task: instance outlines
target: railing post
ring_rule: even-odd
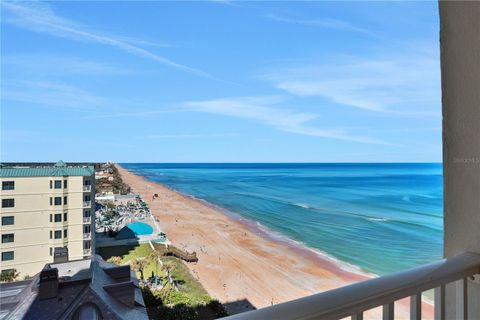
[[[391,302],[391,303],[384,305],[383,306],[383,320],[394,320],[394,302]]]
[[[435,288],[434,296],[434,298],[435,320],[445,320],[446,316],[445,311],[445,285],[438,286],[440,287]]]
[[[468,312],[467,303],[468,299],[467,292],[467,283],[468,283],[466,278],[459,280],[455,282],[456,292],[456,319],[460,320],[469,318],[468,317]]]
[[[420,293],[413,295],[410,298],[410,320],[421,320],[422,318],[422,295],[423,294]]]

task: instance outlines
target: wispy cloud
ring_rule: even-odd
[[[90,60],[78,57],[70,56],[55,55],[43,53],[35,54],[22,54],[2,56],[2,67],[13,70],[12,73],[16,76],[20,73],[25,73],[29,74],[40,75],[44,78],[48,76],[79,75],[114,75],[131,74],[136,72],[125,67],[112,64],[108,62]]]
[[[373,33],[367,30],[353,25],[349,22],[332,18],[312,19],[304,19],[275,14],[267,14],[266,17],[270,19],[275,21],[288,23],[308,26],[335,30],[352,32],[356,32],[370,35],[374,35]]]
[[[279,106],[284,99],[277,97],[235,97],[229,98],[187,102],[186,107],[191,111],[220,115],[250,120],[268,125],[282,131],[303,135],[321,137],[372,144],[389,144],[379,139],[354,135],[341,128],[332,128],[324,129],[313,127],[307,123],[319,117],[318,115],[310,113],[296,111]]]
[[[400,56],[392,54],[385,57],[373,58],[357,58],[341,59],[328,63],[311,64],[306,66],[286,68],[281,67],[273,71],[264,73],[261,77],[272,83],[274,87],[302,97],[323,97],[335,103],[377,112],[389,112],[399,114],[418,114],[424,115],[436,110],[440,104],[439,64],[436,57],[423,55],[411,54]]]
[[[2,101],[13,101],[37,105],[43,105],[62,108],[76,108],[84,110],[94,110],[98,107],[105,104],[106,100],[102,97],[96,95],[77,87],[53,82],[36,82],[23,81],[19,82],[11,82],[6,85],[2,85]]]
[[[218,80],[210,74],[202,70],[178,63],[174,61],[137,46],[119,37],[101,35],[95,31],[91,31],[71,20],[62,17],[56,14],[50,5],[40,2],[16,2],[2,1],[2,9],[10,14],[2,17],[4,22],[28,29],[36,32],[43,33],[78,41],[87,41],[109,46],[113,47],[137,56],[149,59],[168,66],[187,72],[208,78]]]
[[[115,112],[106,114],[94,115],[82,117],[84,119],[96,119],[119,118],[123,118],[128,117],[126,118],[135,117],[145,117],[164,114],[168,114],[186,112],[189,110],[183,109],[163,109],[161,110],[150,110],[131,112]]]
[[[241,7],[240,2],[241,1],[224,0],[208,0],[211,2],[218,3],[224,5],[230,6]]]
[[[187,139],[194,138],[217,138],[230,137],[239,136],[239,134],[231,133],[199,133],[193,134],[195,133],[190,133],[188,134],[154,134],[141,137],[139,138],[156,139],[168,139],[189,138]]]

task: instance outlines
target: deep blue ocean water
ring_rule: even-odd
[[[267,229],[371,273],[382,274],[403,269],[432,261],[442,256],[442,232],[443,228],[442,197],[442,163],[414,163],[346,164],[342,163],[328,164],[130,164],[120,165],[152,181],[162,183],[181,192],[210,202],[242,217],[259,223]]]

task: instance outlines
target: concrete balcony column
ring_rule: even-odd
[[[444,257],[451,257],[459,253],[468,251],[480,254],[480,2],[439,1],[442,85],[444,190]],[[480,282],[467,281],[469,319],[480,319]],[[453,290],[447,291],[447,319],[455,319],[456,311],[462,305],[453,287]]]

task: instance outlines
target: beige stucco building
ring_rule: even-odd
[[[67,248],[69,259],[73,260],[87,258],[91,256],[94,246],[94,178],[94,168],[86,166],[68,166],[61,161],[53,166],[9,167],[0,167],[0,178],[2,186],[1,195],[1,259],[1,272],[7,272],[13,269],[20,273],[19,277],[32,276],[41,271],[45,264],[53,262],[55,248]]]

